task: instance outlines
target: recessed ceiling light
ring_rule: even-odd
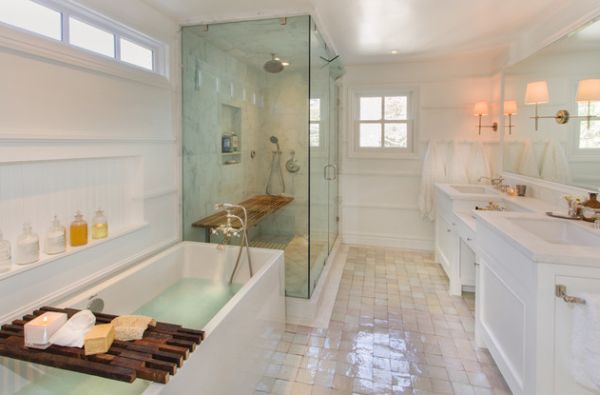
[[[391,54],[395,55],[399,53],[398,52],[397,50],[393,50],[392,49]]]

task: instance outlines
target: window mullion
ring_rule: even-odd
[[[385,148],[385,96],[382,96],[381,99],[381,148]]]
[[[70,16],[66,11],[62,10],[61,11],[61,15],[62,15],[61,19],[62,27],[61,25],[62,42],[68,44],[70,40],[70,35],[69,20]]]
[[[120,34],[115,32],[113,33],[114,39],[115,59],[119,61],[121,61],[121,53]]]

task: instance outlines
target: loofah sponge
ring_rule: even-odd
[[[126,315],[115,318],[111,322],[115,330],[115,339],[122,341],[138,340],[143,338],[143,335],[148,326],[156,326],[156,321],[150,317],[144,316],[128,316]]]

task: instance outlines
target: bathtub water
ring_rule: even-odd
[[[166,386],[138,379],[130,384],[4,358],[0,358],[0,394],[62,395],[187,394],[226,395],[251,394],[283,331],[285,319],[283,256],[280,251],[253,249],[254,276],[250,278],[244,262],[234,284],[230,285],[226,282],[235,260],[236,248],[217,250],[213,244],[184,242],[107,280],[76,295],[68,295],[56,306],[84,308],[91,297],[103,298],[105,305],[104,312],[119,314],[135,313],[151,316],[159,321],[176,323],[186,327],[205,330],[206,337]],[[230,372],[235,372],[236,380],[231,380]]]

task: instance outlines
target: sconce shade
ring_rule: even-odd
[[[596,101],[600,101],[600,79],[590,79],[579,81],[578,86],[576,97],[576,101],[581,102]]]
[[[517,104],[517,102],[513,100],[509,100],[511,101],[505,101],[504,104],[504,115],[513,115],[517,114],[518,109]]]
[[[525,104],[540,104],[549,102],[549,98],[548,87],[547,82],[545,80],[541,81],[531,82],[527,84],[525,99]]]
[[[479,115],[485,116],[489,114],[488,102],[484,101],[480,101],[482,102],[477,102],[474,106],[473,112],[475,116],[481,116]]]

